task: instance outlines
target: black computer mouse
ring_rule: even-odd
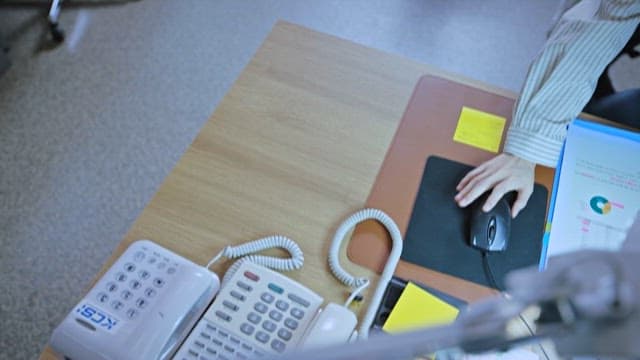
[[[483,212],[482,207],[490,193],[486,193],[474,201],[470,206],[469,242],[471,246],[482,251],[493,252],[497,252],[504,251],[507,247],[510,235],[511,221],[511,212],[509,202],[504,198],[500,199],[491,211]]]

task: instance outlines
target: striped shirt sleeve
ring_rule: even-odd
[[[514,110],[512,122],[507,134],[504,151],[541,165],[552,167],[556,166],[568,123],[580,113],[593,94],[599,78],[607,66],[624,47],[640,22],[640,0],[583,0],[563,14],[553,29],[543,49],[532,63]]]

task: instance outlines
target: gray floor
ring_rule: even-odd
[[[517,92],[524,78],[528,64],[542,44],[556,7],[556,0],[518,1],[508,0],[472,1],[365,0],[319,1],[279,0],[264,1],[242,0],[199,1],[195,0],[149,0],[111,6],[67,7],[63,12],[60,25],[67,30],[67,42],[55,48],[43,41],[46,32],[40,7],[0,7],[0,37],[9,43],[12,65],[0,79],[0,321],[0,359],[36,359],[54,327],[77,300],[102,263],[118,243],[278,19],[283,19],[481,80]]]

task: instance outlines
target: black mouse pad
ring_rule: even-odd
[[[492,274],[499,289],[504,289],[504,277],[511,270],[538,264],[541,256],[542,240],[546,209],[547,189],[539,184],[534,184],[534,191],[527,205],[511,223],[511,235],[506,250],[499,252],[490,252],[487,259],[491,275],[485,271],[481,252],[477,249],[469,246],[469,231],[470,211],[457,206],[454,197],[457,192],[455,188],[464,175],[471,170],[471,166],[431,155],[427,161],[406,234],[401,258],[405,261],[491,287],[490,277]],[[506,196],[511,205],[515,199],[515,193],[511,193]]]

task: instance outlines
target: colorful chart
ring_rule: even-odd
[[[611,203],[605,198],[602,196],[595,196],[591,198],[590,202],[590,206],[593,211],[599,214],[604,215],[609,214],[612,208],[612,207]]]

